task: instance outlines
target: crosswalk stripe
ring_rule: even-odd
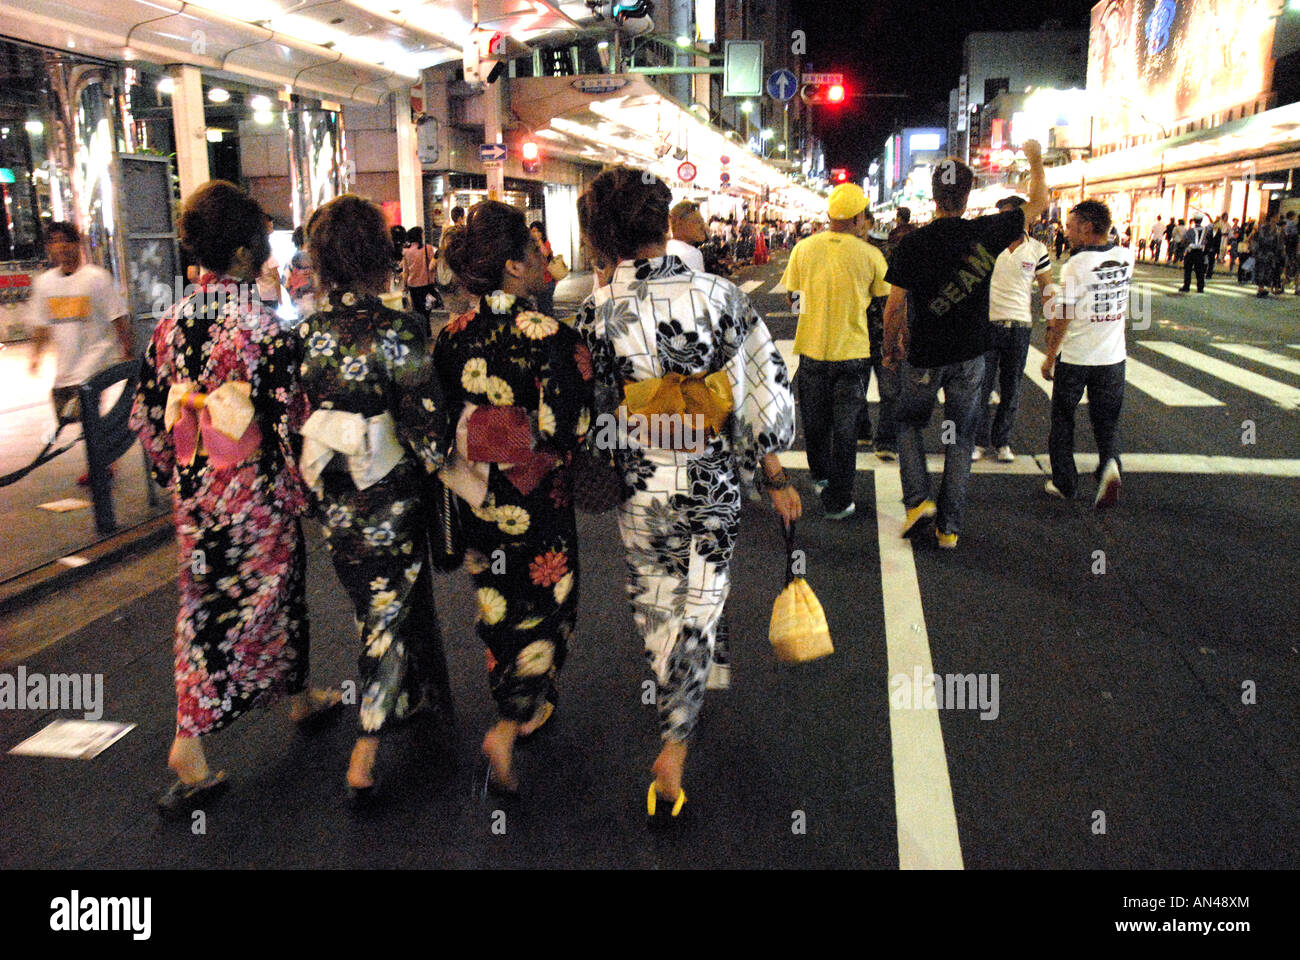
[[[1147,281],[1139,280],[1134,283],[1135,287],[1141,286],[1167,295],[1186,293],[1178,283],[1163,281]],[[1205,290],[1207,295],[1224,296],[1241,298],[1255,296],[1252,292],[1234,287],[1207,283]]]
[[[1121,453],[1124,473],[1142,474],[1151,473],[1258,476],[1300,478],[1300,459],[1236,457],[1192,454],[1136,453]],[[1050,475],[1049,454],[1017,455],[1013,463],[1006,464],[987,459],[972,463],[972,475],[1007,475],[1011,476]],[[881,462],[873,453],[859,452],[856,456],[856,471],[887,474],[898,469],[897,462]],[[779,453],[778,457],[784,469],[808,471],[806,451],[796,450]],[[1096,452],[1076,452],[1075,458],[1080,473],[1096,469],[1099,462]],[[942,473],[944,468],[944,454],[931,452],[927,457],[927,470],[931,473]]]
[[[1225,405],[1222,401],[1174,378],[1129,356],[1126,363],[1125,380],[1127,385],[1139,390],[1167,406],[1200,407]]]
[[[1300,389],[1287,385],[1193,350],[1180,344],[1161,341],[1140,341],[1141,345],[1250,392],[1263,396],[1288,409],[1300,409]]]
[[[907,705],[893,695],[895,678],[909,685],[916,674],[929,679],[934,671],[925,623],[925,616],[911,543],[898,536],[904,516],[901,482],[897,470],[880,474],[875,485],[887,656],[887,688],[891,691],[889,717],[899,859],[900,869],[963,869],[963,863],[943,734],[937,709],[911,702],[923,692],[914,689]]]
[[[749,294],[759,287],[762,286],[765,281],[759,280],[751,280],[745,282],[740,285],[740,288],[744,293]]]
[[[794,339],[776,339],[776,344],[789,373],[792,378],[797,371],[800,357],[793,352]],[[868,402],[879,403],[880,399],[877,381],[873,375],[869,386],[866,398]]]
[[[1290,357],[1274,353],[1259,347],[1244,344],[1226,343],[1211,343],[1217,348],[1246,358],[1261,364],[1277,368],[1300,376],[1300,362]]]
[[[1050,400],[1052,392],[1052,383],[1041,376],[1041,367],[1046,356],[1037,348],[1031,345],[1028,352],[1028,359],[1025,373],[1027,377],[1046,393]],[[1080,404],[1086,404],[1088,400],[1086,395],[1081,399]]]
[[[779,280],[768,292],[771,294],[783,294],[788,292],[787,289]]]

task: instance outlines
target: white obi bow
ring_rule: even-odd
[[[387,412],[367,419],[362,414],[330,409],[314,411],[301,430],[304,441],[300,464],[304,479],[318,497],[323,494],[322,472],[336,453],[345,455],[353,481],[359,490],[364,490],[383,479],[403,458],[405,452],[396,435],[394,418]]]

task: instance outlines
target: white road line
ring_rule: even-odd
[[[938,711],[934,708],[896,706],[891,695],[889,713],[898,844],[900,869],[964,869],[948,767]],[[934,672],[912,545],[898,535],[904,515],[901,483],[897,470],[882,472],[875,485],[887,656],[886,689],[892,693],[891,679],[902,675],[909,683],[916,672],[927,679]]]
[[[1259,347],[1245,344],[1225,343],[1211,343],[1213,347],[1241,356],[1258,363],[1274,367],[1300,376],[1300,361],[1290,357],[1274,353]]]
[[[798,315],[792,311],[769,311],[763,314],[765,318],[793,318]],[[34,406],[44,406],[44,404],[38,404]]]
[[[759,280],[751,280],[740,284],[740,288],[744,293],[749,294],[759,287],[762,286],[765,281]]]
[[[776,344],[789,373],[792,378],[797,371],[800,357],[793,352],[794,339],[775,339]],[[867,401],[873,403],[879,403],[880,399],[877,379],[872,375],[867,394]]]
[[[788,292],[787,288],[779,281],[767,292],[771,294],[783,294]]]
[[[1135,453],[1124,452],[1122,456],[1124,473],[1154,473],[1287,477],[1300,477],[1300,459],[1235,457],[1193,454]],[[1013,463],[1007,464],[985,459],[972,464],[972,475],[996,474],[1018,476],[1051,474],[1048,453],[1029,455],[1018,455]],[[897,473],[898,464],[880,461],[872,452],[856,454],[856,469],[860,472]],[[781,465],[789,470],[808,470],[805,451],[786,451],[779,454]],[[1076,452],[1076,464],[1081,472],[1096,468],[1098,458],[1096,452]],[[927,470],[932,473],[941,473],[944,465],[943,454],[927,454]]]
[[[1044,378],[1041,373],[1041,366],[1046,356],[1037,348],[1031,345],[1028,351],[1028,357],[1025,374],[1028,378],[1047,394],[1050,400],[1052,392],[1052,383]],[[1086,393],[1079,403],[1086,404],[1088,400]]]
[[[1142,345],[1247,391],[1263,396],[1288,409],[1300,409],[1300,389],[1284,384],[1190,349],[1180,344],[1160,341],[1139,341]]]
[[[1222,406],[1223,402],[1205,393],[1129,356],[1126,363],[1126,384],[1143,392],[1165,405],[1188,407]]]

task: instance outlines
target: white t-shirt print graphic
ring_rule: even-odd
[[[1104,247],[1084,248],[1074,254],[1061,272],[1060,307],[1070,320],[1061,349],[1062,362],[1080,365],[1105,365],[1117,363],[1126,358],[1125,331],[1134,261],[1132,250],[1115,244]]]

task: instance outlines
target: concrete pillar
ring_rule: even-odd
[[[181,193],[182,198],[187,197],[199,186],[210,179],[203,94],[200,69],[190,65],[178,65],[171,68],[170,75],[174,82],[172,97],[173,126]]]
[[[503,78],[494,83],[486,85],[484,91],[484,142],[488,144],[498,144],[503,142],[502,131],[503,99],[507,80]],[[504,160],[493,165],[486,166],[486,175],[488,196],[490,200],[504,201]]]
[[[418,158],[417,132],[412,117],[409,91],[404,89],[392,94],[394,109],[401,223],[408,228],[415,226],[424,227],[424,212],[422,167]]]

